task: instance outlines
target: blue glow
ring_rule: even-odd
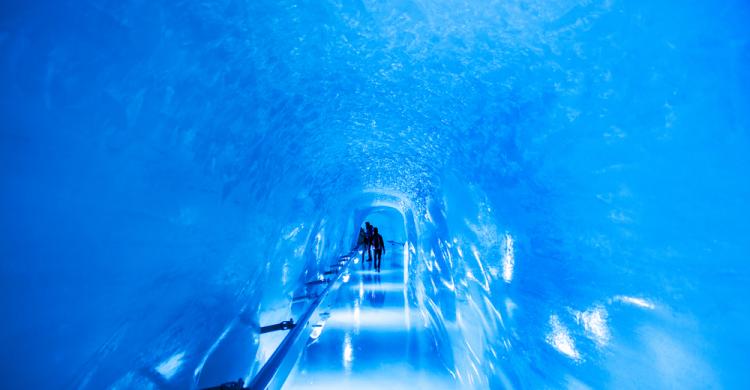
[[[382,274],[373,273],[358,259],[350,264],[346,280],[331,296],[289,379],[289,386],[399,387],[401,377],[431,388],[750,388],[750,308],[746,301],[750,288],[750,4],[742,0],[714,2],[538,0],[187,1],[8,1],[0,3],[0,331],[1,388],[198,388],[253,376],[281,342],[283,331],[259,335],[260,326],[300,317],[310,300],[305,282],[325,279],[331,263],[351,250],[364,219],[378,226],[388,244]],[[369,371],[381,364],[388,377]]]

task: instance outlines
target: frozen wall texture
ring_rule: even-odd
[[[0,2],[0,388],[190,388],[203,380],[250,375],[268,354],[257,347],[257,324],[291,317],[290,297],[332,258],[349,251],[361,219],[373,210],[393,209],[403,216],[410,296],[419,306],[459,387],[749,388],[750,311],[745,299],[750,291],[750,205],[750,6],[744,1],[348,1],[6,1]]]

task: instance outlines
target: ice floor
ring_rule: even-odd
[[[431,331],[419,317],[413,303],[409,301],[405,282],[402,251],[390,251],[384,256],[381,272],[375,271],[370,262],[351,264],[348,281],[333,293],[330,315],[318,337],[309,343],[285,384],[285,389],[323,389],[340,388],[363,389],[411,389],[415,388],[446,389],[455,387],[450,373],[441,362],[436,352]]]

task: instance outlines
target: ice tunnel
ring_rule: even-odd
[[[144,389],[267,388],[447,389],[750,388],[750,222],[750,5],[746,1],[544,0],[329,0],[85,1],[3,0],[0,5],[0,383],[2,389]],[[359,231],[366,221],[378,227],[385,246],[379,271],[360,244]]]

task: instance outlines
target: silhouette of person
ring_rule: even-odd
[[[379,273],[381,266],[381,261],[382,255],[385,251],[384,241],[382,236],[378,232],[377,226],[374,230],[371,241],[371,244],[374,250],[375,256],[375,268]]]
[[[373,226],[368,222],[365,223],[366,227],[366,246],[368,254],[368,261],[371,262],[372,260],[372,246]]]
[[[360,229],[357,241],[357,250],[362,249],[362,267],[364,267],[365,256],[365,252],[367,249],[367,238],[365,230],[361,227]]]

